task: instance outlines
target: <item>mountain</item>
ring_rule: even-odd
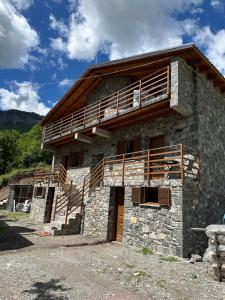
[[[43,118],[43,116],[41,116],[35,113],[28,112],[12,109],[10,110],[4,111],[0,110],[0,130],[7,129],[16,129],[21,132],[24,132],[29,130]]]

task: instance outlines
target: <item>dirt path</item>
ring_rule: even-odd
[[[144,255],[141,250],[116,244],[108,244],[80,246],[73,247],[75,244],[85,240],[83,236],[57,237],[57,243],[54,237],[48,238],[35,238],[33,232],[27,231],[23,237],[32,239],[32,244],[22,248],[12,250],[0,251],[0,299],[24,299],[77,299],[81,300],[86,299],[152,299],[195,300],[212,299],[225,300],[225,283],[219,283],[214,280],[207,264],[203,263],[191,264],[185,260],[151,254]],[[73,241],[68,248],[69,239]],[[25,224],[24,228],[31,228]],[[21,222],[16,224],[22,226]]]

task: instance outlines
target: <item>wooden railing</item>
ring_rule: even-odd
[[[61,185],[64,189],[65,190],[72,184],[72,180],[68,175],[66,170],[62,164],[54,166],[54,169],[50,171],[42,170],[44,171],[38,171],[34,173],[34,182],[35,184],[40,183],[40,184],[43,183],[49,184],[50,183],[57,183]]]
[[[62,137],[70,134],[106,121],[113,118],[130,113],[134,111],[158,101],[162,100],[168,97],[170,92],[170,71],[169,66],[163,68],[140,80],[131,84],[120,90],[105,97],[94,103],[89,105],[50,124],[46,124],[43,130],[43,143],[45,143]]]
[[[56,197],[56,199],[54,211],[54,215],[53,219],[55,220],[56,216],[60,211],[65,210],[65,224],[67,224],[68,218],[68,216],[74,212],[74,211],[80,207],[82,211],[83,205],[84,197],[89,193],[91,189],[93,189],[101,182],[103,178],[102,177],[102,161],[97,165],[96,165],[94,169],[90,171],[90,172],[84,179],[83,186],[82,190],[73,190],[74,188],[71,183],[70,188],[61,195]]]
[[[84,179],[83,184],[83,188],[80,190],[76,190],[72,180],[68,177],[67,172],[63,166],[61,165],[54,168],[53,172],[41,172],[35,173],[35,182],[58,182],[64,189],[64,193],[56,197],[54,212],[54,219],[61,210],[65,211],[65,222],[67,224],[68,216],[81,206],[81,212],[84,204],[84,198],[100,184],[109,185],[116,185],[120,186],[129,185],[133,186],[138,183],[143,184],[149,184],[151,180],[181,179],[183,181],[186,179],[198,180],[199,176],[199,155],[197,151],[190,147],[181,144],[151,149],[142,151],[123,154],[109,157],[106,157],[96,165]]]
[[[150,184],[150,180],[176,179],[180,179],[183,181],[188,178],[198,179],[199,173],[199,157],[197,152],[191,148],[180,144],[178,145],[168,146],[159,148],[149,149],[148,150],[130,153],[109,157],[104,158],[103,165],[104,167],[102,171],[104,173],[103,177],[104,181],[102,182],[106,185],[116,184],[121,185],[133,185],[138,182]]]

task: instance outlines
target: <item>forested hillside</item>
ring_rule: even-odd
[[[0,186],[8,181],[9,178],[20,171],[29,170],[37,168],[51,163],[51,158],[52,156],[50,152],[41,150],[41,129],[40,125],[36,125],[27,132],[22,133],[17,130],[0,130],[0,176]]]
[[[0,130],[7,129],[15,129],[21,132],[25,132],[29,130],[43,118],[39,115],[35,113],[27,112],[13,109],[11,110],[4,111],[0,110]]]

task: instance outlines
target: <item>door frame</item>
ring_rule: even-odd
[[[48,190],[48,194],[47,194],[45,210],[44,219],[44,223],[50,223],[52,218],[53,206],[55,191],[55,187],[49,187]]]
[[[114,213],[115,211],[114,218],[114,225],[113,240],[118,242],[122,242],[123,241],[124,231],[124,220],[125,212],[124,205],[125,187],[115,187],[114,202],[115,208]],[[118,211],[119,201],[118,194],[121,193],[122,193],[122,198],[121,198],[123,206],[123,221],[122,236],[121,240],[118,240],[118,222],[119,218]],[[121,197],[121,194],[120,195]]]

